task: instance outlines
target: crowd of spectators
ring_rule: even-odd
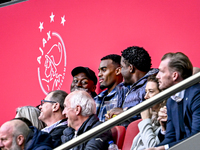
[[[17,108],[17,112],[15,118],[4,123],[0,129],[0,149],[31,150],[49,150],[61,145],[116,116],[172,86],[200,71],[199,67],[193,67],[188,57],[184,54],[180,52],[174,53],[168,53],[163,56],[158,68],[151,68],[151,58],[148,52],[143,47],[135,46],[127,48],[121,52],[121,56],[116,54],[111,54],[107,55],[102,58],[98,68],[99,72],[98,75],[100,87],[103,91],[97,95],[96,91],[96,87],[98,80],[94,71],[88,67],[78,66],[74,68],[71,72],[73,78],[69,94],[62,90],[57,90],[49,92],[38,107],[26,106]],[[174,145],[199,132],[200,130],[200,84],[198,83],[190,87],[173,95],[168,99],[159,104],[153,106],[119,125],[126,127],[132,122],[138,119],[142,119],[138,125],[139,131],[138,135],[133,140],[131,150],[136,150],[147,149],[151,150],[155,149],[162,150],[168,149]],[[95,149],[104,150],[108,148],[108,143],[113,140],[112,133],[110,129],[74,147],[73,150]]]

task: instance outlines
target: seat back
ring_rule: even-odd
[[[126,130],[126,134],[125,135],[123,144],[122,149],[123,150],[130,150],[130,148],[131,148],[134,137],[139,133],[138,124],[142,119],[137,119],[139,120],[136,120],[130,123],[127,128]]]
[[[122,149],[122,145],[123,145],[124,138],[126,131],[125,127],[123,126],[113,126],[115,127],[111,128],[111,130],[114,142],[115,142],[116,145],[117,143],[118,148],[121,149]]]

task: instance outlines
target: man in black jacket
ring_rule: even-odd
[[[68,128],[64,130],[64,134],[61,138],[63,143],[67,142],[72,139],[75,138],[85,132],[95,127],[101,123],[96,115],[95,116],[96,111],[96,107],[95,103],[93,99],[87,92],[79,90],[80,91],[75,91],[69,94],[66,98],[64,104],[64,108],[63,114],[65,114],[67,118],[68,116]],[[101,150],[108,149],[108,142],[112,140],[112,134],[110,130],[107,131],[95,137],[84,143],[73,148],[73,150],[84,150],[88,149]]]
[[[64,108],[64,101],[67,94],[65,91],[60,90],[56,90],[51,92],[44,98],[46,99],[42,100],[41,99],[41,104],[39,107],[39,108],[41,111],[39,118],[41,120],[48,126],[41,130],[48,133],[52,136],[53,144],[54,142],[54,147],[56,147],[62,144],[61,139],[62,138],[60,138],[63,133],[63,131],[66,127],[67,129],[67,120],[65,116],[61,114]]]
[[[20,150],[52,150],[53,147],[52,144],[51,136],[47,133],[39,130],[35,127],[33,127],[33,126],[29,128],[22,120],[17,119],[6,122],[2,125],[0,129],[0,147],[1,149]]]

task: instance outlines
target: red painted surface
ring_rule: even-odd
[[[49,65],[54,72],[57,68],[57,78],[55,75],[51,81],[55,81],[60,75],[60,81],[55,88],[59,88],[68,92],[72,80],[71,71],[73,68],[80,65],[89,67],[98,73],[98,67],[100,62],[100,58],[108,54],[113,53],[121,54],[121,51],[130,46],[135,45],[142,46],[151,54],[153,67],[158,67],[162,55],[168,52],[175,52],[180,51],[189,56],[194,66],[200,67],[199,56],[200,38],[200,32],[199,28],[200,24],[200,1],[196,0],[186,1],[187,0],[165,1],[155,0],[149,1],[143,0],[139,1],[133,0],[112,0],[108,1],[78,0],[69,0],[65,1],[61,0],[31,0],[0,8],[0,36],[0,60],[1,78],[0,83],[1,87],[0,124],[14,117],[16,108],[20,106],[29,105],[37,106],[45,95],[39,83],[38,74],[38,67],[40,71],[40,77],[50,81],[50,77],[47,78],[49,71]],[[42,83],[44,90],[48,87],[52,88],[53,82]],[[64,64],[64,55],[61,56],[59,50],[63,51],[64,47],[66,54],[66,67]],[[50,22],[51,12],[54,16],[54,21]],[[43,23],[44,30],[39,29],[40,23]],[[65,22],[61,25],[61,17],[64,17]],[[45,69],[45,61],[50,60],[54,58],[55,62],[47,61]],[[56,36],[56,32],[60,37]],[[37,60],[40,59],[41,63]],[[50,53],[51,48],[53,49]]]

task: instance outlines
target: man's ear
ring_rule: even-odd
[[[129,65],[130,69],[130,73],[134,73],[135,71],[135,69],[133,65],[131,64]]]
[[[17,135],[16,143],[17,141],[17,145],[21,146],[22,145],[25,143],[25,139],[23,135],[19,135],[18,137]]]
[[[96,88],[96,85],[93,85],[92,90],[92,92],[95,92]]]
[[[76,111],[75,109],[76,113],[77,116],[82,113],[81,112],[82,109],[80,105],[77,105],[76,107]]]
[[[53,112],[58,111],[60,107],[60,105],[57,101],[57,103],[54,103],[53,106]]]
[[[172,77],[173,81],[176,81],[179,77],[179,73],[175,71],[175,72],[172,73]]]
[[[116,75],[120,75],[121,73],[121,67],[117,67],[115,71]]]

